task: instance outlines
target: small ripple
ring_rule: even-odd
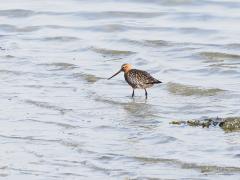
[[[237,154],[233,156],[236,158],[240,158],[240,154]]]
[[[120,39],[119,41],[124,43],[136,45],[142,46],[155,47],[166,47],[174,45],[174,43],[169,41],[159,40],[142,40],[142,41],[127,39]]]
[[[149,142],[153,142],[153,144],[164,144],[173,142],[179,140],[176,138],[171,136],[167,136],[162,134],[161,135],[157,134],[150,134],[152,135],[148,135],[145,137],[140,138],[138,137],[139,140],[148,140]]]
[[[124,43],[136,45],[142,46],[157,47],[155,48],[162,47],[169,47],[174,46],[191,49],[196,49],[207,46],[212,47],[221,47],[220,45],[216,44],[209,44],[197,43],[187,42],[183,42],[167,41],[159,39],[151,40],[147,39],[139,41],[140,40],[126,39],[121,39],[117,41],[119,41]],[[172,48],[171,51],[173,51]]]
[[[97,25],[85,27],[71,27],[74,28],[82,30],[95,31],[111,32],[115,32],[132,31],[130,30],[139,31],[157,31],[155,32],[164,31],[162,32],[169,31],[179,31],[179,28],[166,27],[152,26],[141,26],[131,25],[115,24],[109,23],[111,24]]]
[[[29,169],[17,168],[8,167],[8,169],[12,171],[16,171],[18,175],[20,172],[20,174],[29,175],[40,176],[52,173],[50,171],[38,170]]]
[[[2,51],[6,50],[6,49],[0,46],[0,50]],[[0,36],[1,38],[1,34]]]
[[[25,74],[25,73],[20,71],[16,71],[10,70],[0,69],[0,74],[5,74],[12,75],[16,75],[17,76]]]
[[[42,66],[52,67],[54,68],[50,70],[52,71],[61,70],[71,70],[77,68],[77,66],[73,64],[69,63],[66,63],[61,62],[57,63],[52,63],[38,64]]]
[[[199,34],[203,35],[204,34],[209,34],[207,35],[211,34],[215,34],[219,32],[218,31],[213,29],[195,28],[197,27],[185,27],[183,28],[170,28],[173,30],[177,30],[175,31],[189,34],[194,34],[199,35]]]
[[[17,58],[15,56],[11,55],[5,55],[4,58],[10,59]]]
[[[223,68],[238,69],[240,67],[240,63],[213,63],[215,64],[210,64],[209,67]]]
[[[27,84],[29,85],[14,86],[17,87],[24,87],[38,89],[42,88],[46,88],[50,89],[48,88],[59,89],[72,89],[70,90],[75,91],[78,89],[76,87],[70,86],[53,86],[55,85],[51,86],[41,85],[31,84]]]
[[[240,60],[240,55],[235,54],[231,54],[218,52],[202,52],[198,54],[209,61],[217,61],[232,60]]]
[[[173,159],[154,158],[145,157],[131,157],[137,160],[152,164],[153,163],[164,163],[169,164],[176,165],[183,169],[191,169],[200,170],[202,174],[203,173],[240,173],[240,168],[238,167],[224,167],[212,165],[201,165],[194,163],[183,162],[179,160]]]
[[[129,11],[112,11],[92,12],[81,12],[77,11],[69,12],[63,12],[43,11],[36,11],[21,9],[10,9],[8,10],[0,10],[0,16],[4,16],[14,18],[21,18],[30,17],[36,15],[47,15],[51,16],[51,15],[55,16],[57,15],[58,16],[67,15],[80,17],[91,20],[102,19],[122,18],[136,18],[141,19],[148,18],[152,18],[164,15],[166,13],[160,12],[135,12]]]
[[[133,28],[130,26],[128,26],[120,24],[106,24],[104,25],[93,26],[82,28],[82,29],[94,31],[110,32],[120,32],[127,31]]]
[[[5,177],[9,176],[9,174],[5,174],[1,173],[0,176],[1,177]]]
[[[79,40],[79,38],[70,36],[57,36],[53,37],[47,37],[40,39],[43,41],[53,41],[68,42],[75,41]]]
[[[80,126],[68,124],[66,123],[57,122],[51,121],[43,121],[32,119],[25,119],[21,121],[27,121],[39,123],[50,124],[55,125],[66,128],[66,129],[81,128]]]
[[[12,139],[23,140],[35,141],[50,142],[55,142],[57,143],[62,142],[58,139],[44,139],[38,138],[31,136],[22,136],[8,135],[4,135],[0,134],[0,137],[8,139]]]
[[[13,25],[5,24],[0,24],[0,28],[2,31],[11,32],[32,32],[40,29],[42,27],[38,26],[28,26],[21,28],[18,27]]]
[[[43,102],[31,100],[24,100],[25,103],[32,105],[34,105],[41,108],[53,110],[59,111],[61,114],[65,114],[67,112],[72,111],[72,109],[66,109],[55,105],[51,105],[51,104],[47,102]]]
[[[0,10],[0,16],[4,16],[18,18],[23,18],[31,16],[36,14],[34,11],[21,9],[12,9],[8,10]]]
[[[198,54],[205,59],[204,63],[207,63],[210,68],[209,70],[217,72],[219,72],[222,74],[234,74],[232,75],[238,74],[238,70],[240,66],[240,55],[236,54],[223,53],[219,52],[202,52]]]
[[[85,177],[86,179],[86,176],[81,174],[75,173],[59,173],[62,175],[69,177],[70,176],[81,177]]]
[[[102,165],[97,164],[99,163],[95,163],[91,161],[84,160],[80,161],[76,161],[62,160],[57,160],[55,161],[60,162],[74,165],[79,164],[84,166],[85,167],[89,168],[89,169],[94,171],[98,171],[104,174],[109,175],[113,173],[114,172],[118,173],[118,174],[122,172],[124,172],[124,170],[120,168],[115,168],[105,167]],[[127,171],[126,173],[128,174]]]
[[[7,32],[11,31],[9,32],[17,31],[17,27],[12,25],[4,24],[0,24],[0,27],[1,31],[9,31]]]
[[[76,15],[77,16],[84,17],[88,19],[102,19],[123,18],[141,18],[139,19],[147,18],[151,18],[161,16],[165,14],[162,12],[140,12],[122,11],[104,11],[102,12],[73,12],[72,14]]]
[[[71,77],[83,80],[91,84],[93,84],[102,79],[105,79],[100,77],[99,77],[92,74],[80,73],[75,73],[71,75]]]
[[[207,89],[203,88],[194,86],[186,85],[178,83],[171,83],[171,82],[167,84],[167,89],[170,93],[178,95],[187,96],[213,96],[218,94],[219,93],[223,92],[225,91],[220,89],[214,88]]]
[[[163,47],[173,45],[173,43],[167,41],[161,40],[145,40],[144,42],[143,40],[143,45],[150,46],[162,47],[165,46]]]
[[[89,49],[95,52],[103,55],[104,56],[129,56],[137,53],[135,52],[126,50],[122,50],[108,49],[102,48],[92,47]]]
[[[240,44],[238,43],[232,43],[230,44],[226,44],[225,47],[227,48],[231,48],[232,50],[232,48],[236,49],[240,49]]]

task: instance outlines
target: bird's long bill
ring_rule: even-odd
[[[109,80],[120,73],[122,70],[121,68],[119,71],[109,78],[107,79]]]

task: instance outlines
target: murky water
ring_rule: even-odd
[[[1,2],[0,9],[0,99],[1,103],[0,114],[1,125],[0,132],[0,176],[4,179],[44,180],[69,179],[218,179],[240,179],[240,132],[226,133],[219,128],[206,129],[183,126],[175,126],[168,123],[173,120],[184,120],[207,117],[224,117],[239,116],[240,94],[240,2],[236,0],[204,0],[200,1],[190,0],[109,0],[105,1],[63,0],[59,1],[41,0],[10,0]],[[126,62],[133,64],[135,68],[146,70],[164,83],[149,90],[149,98],[145,100],[143,90],[137,90],[135,99],[131,99],[131,89],[125,82],[122,74],[110,81],[106,80]]]

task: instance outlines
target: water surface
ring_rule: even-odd
[[[206,117],[224,117],[239,116],[240,98],[240,10],[240,2],[236,0],[205,0],[201,1],[189,0],[124,0],[120,1],[112,0],[103,1],[67,0],[58,1],[11,0],[1,2],[0,11],[0,99],[1,103],[0,114],[1,125],[0,136],[1,143],[0,154],[0,176],[4,179],[47,179],[51,180],[62,179],[204,179],[240,179],[240,147],[239,132],[227,133],[218,128],[206,129],[183,126],[175,126],[168,123],[173,120],[199,119]],[[137,90],[135,99],[131,99],[131,89],[124,81],[122,74],[110,81],[106,80],[126,62],[133,64],[136,68],[146,70],[164,83],[149,90],[149,98],[145,100],[143,91]]]

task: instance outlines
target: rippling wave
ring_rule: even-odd
[[[213,96],[218,94],[219,93],[223,92],[224,90],[219,89],[215,88],[208,89],[197,87],[185,85],[177,83],[168,83],[167,90],[168,88],[168,91],[174,94],[186,96],[190,96],[194,95],[199,96]]]
[[[190,0],[140,0],[78,1],[74,0],[50,1],[13,0],[1,2],[0,13],[0,77],[1,85],[0,89],[1,151],[0,177],[7,179],[171,179],[239,179],[240,172],[239,153],[239,132],[224,133],[220,128],[198,128],[183,126],[170,126],[169,121],[176,120],[202,119],[208,117],[224,117],[239,116],[240,81],[240,41],[239,11],[240,5],[239,1],[213,0],[196,1]],[[132,90],[125,81],[122,73],[109,81],[107,79],[125,63],[131,63],[134,68],[148,71],[163,83],[148,90],[149,98],[145,99],[143,90],[135,90],[135,99],[131,98]]]

